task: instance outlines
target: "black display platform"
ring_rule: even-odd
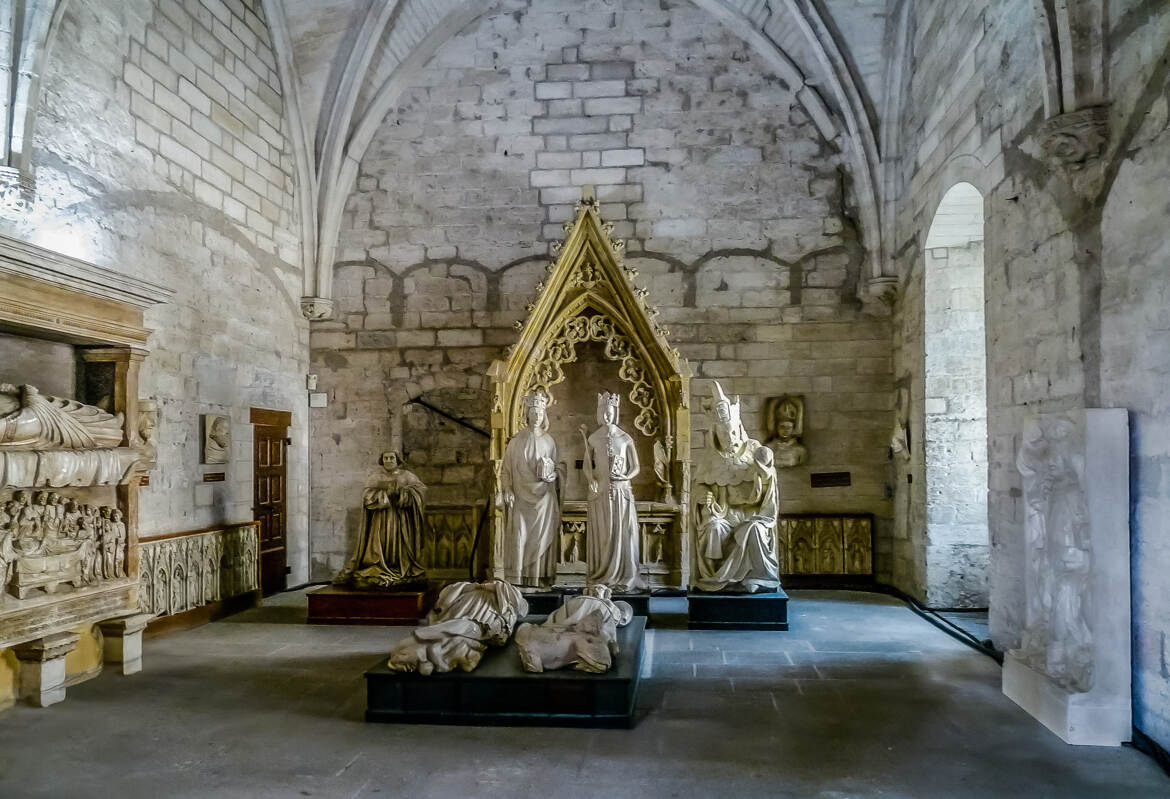
[[[581,595],[582,589],[577,587],[550,590],[523,594],[529,605],[529,614],[534,615],[547,615],[560,606],[569,598]],[[649,616],[649,607],[650,593],[622,594],[614,593],[611,598],[615,601],[622,600],[630,604],[635,616]]]
[[[540,591],[542,592],[524,593],[523,595],[528,604],[529,614],[546,616],[563,604],[565,594],[558,591]]]
[[[694,629],[723,629],[776,630],[785,631],[789,629],[787,610],[788,596],[781,588],[775,592],[748,594],[723,594],[695,592],[688,593],[689,628]]]
[[[367,672],[367,722],[482,725],[491,726],[551,726],[609,728],[633,728],[644,645],[645,617],[635,617],[630,624],[618,630],[619,653],[611,670],[604,674],[590,674],[570,669],[531,674],[522,669],[514,640],[500,648],[490,648],[475,671],[427,675],[392,672],[384,659]]]
[[[646,593],[628,594],[622,594],[614,593],[611,598],[614,601],[624,601],[630,604],[635,617],[649,617],[649,611],[650,594]]]

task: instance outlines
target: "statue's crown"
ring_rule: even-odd
[[[598,396],[598,408],[612,407],[616,409],[620,407],[621,398],[619,394],[608,392],[601,392]]]
[[[538,408],[542,410],[547,409],[549,399],[543,392],[537,391],[529,394],[525,396],[524,403],[526,409]]]

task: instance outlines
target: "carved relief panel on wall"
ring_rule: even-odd
[[[225,415],[211,414],[203,414],[202,464],[226,464],[230,461],[231,439],[231,419]]]
[[[803,443],[805,406],[803,396],[785,395],[768,399],[765,403],[763,417],[767,437],[765,443],[773,450],[776,468],[790,468],[805,464],[808,460],[808,451]]]

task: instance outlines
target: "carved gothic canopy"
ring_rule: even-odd
[[[549,277],[538,286],[539,297],[529,306],[530,316],[521,326],[520,340],[509,352],[506,361],[494,363],[490,373],[494,386],[493,420],[498,418],[502,445],[523,426],[523,396],[539,389],[552,396],[549,389],[565,380],[565,367],[577,361],[577,345],[594,341],[603,344],[605,357],[618,363],[622,389],[634,410],[633,426],[646,437],[678,440],[679,420],[675,409],[687,409],[690,370],[685,360],[666,341],[664,329],[654,319],[658,311],[648,304],[646,289],[633,287],[634,270],[625,266],[623,259],[624,243],[610,239],[611,225],[601,221],[596,200],[589,196],[580,204],[576,221],[565,225],[569,238],[559,248],[559,259],[548,267]]]
[[[623,418],[654,448],[655,473],[671,507],[659,509],[658,519],[677,519],[675,530],[688,530],[690,479],[690,366],[666,341],[666,332],[656,320],[657,310],[648,303],[648,291],[633,284],[637,272],[624,264],[624,243],[611,239],[612,225],[602,222],[591,188],[587,186],[575,220],[565,225],[567,240],[555,250],[558,254],[529,309],[529,318],[519,325],[519,338],[503,360],[494,362],[488,372],[493,392],[491,456],[497,494],[505,447],[524,425],[525,396],[540,390],[553,401],[547,414],[554,419],[560,411],[555,403],[555,386],[564,383],[572,390],[568,376],[574,364],[600,357],[617,366],[617,384],[590,387],[620,392],[629,411]],[[501,577],[503,515],[498,508],[492,511],[491,576]],[[675,568],[667,582],[672,585],[685,585],[686,544],[682,537],[673,545]],[[650,512],[648,500],[638,513]],[[680,504],[673,505],[676,491]]]

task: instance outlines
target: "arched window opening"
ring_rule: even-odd
[[[945,194],[932,223],[925,248],[925,433],[927,513],[926,568],[928,604],[937,608],[979,608],[988,606],[988,567],[990,548],[988,529],[988,468],[986,350],[984,295],[984,198],[972,184],[958,183]]]

